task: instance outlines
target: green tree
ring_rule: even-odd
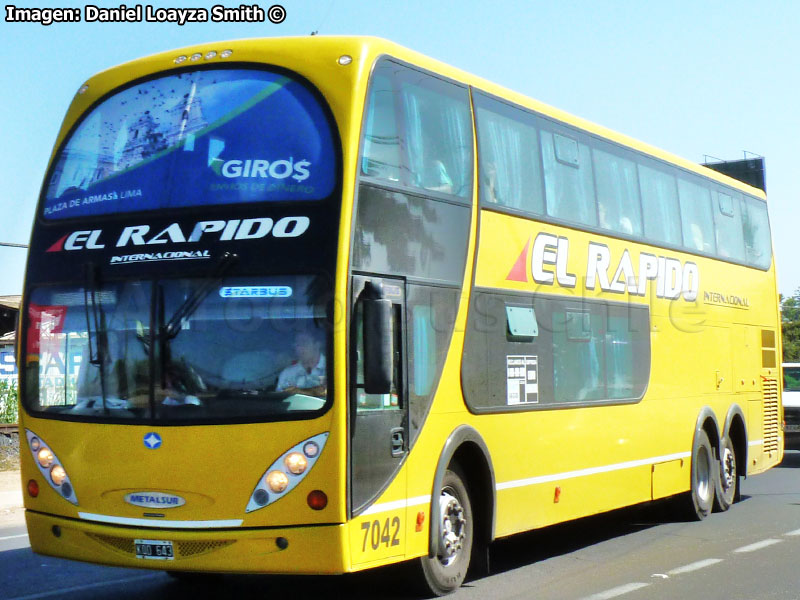
[[[16,382],[10,382],[3,379],[0,383],[0,423],[14,423],[18,422],[18,390]]]
[[[785,297],[781,294],[780,299],[782,328],[783,344],[783,362],[800,362],[800,287],[791,296]]]

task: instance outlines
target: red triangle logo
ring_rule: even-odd
[[[528,282],[528,249],[530,245],[530,239],[529,239],[508,275],[506,279],[510,281]]]
[[[58,252],[63,250],[64,243],[69,234],[67,234],[61,238],[49,248],[45,252]]]

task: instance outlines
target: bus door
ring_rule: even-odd
[[[406,392],[404,347],[405,287],[403,280],[364,276],[354,276],[351,338],[350,405],[350,496],[351,515],[355,516],[363,512],[394,479],[408,451],[408,404]],[[379,298],[390,312],[390,332],[385,342],[391,345],[392,366],[389,393],[367,393],[365,382],[365,335],[371,335],[364,327],[364,300],[368,298]],[[370,339],[366,346],[370,349]],[[403,495],[406,488],[402,485]]]

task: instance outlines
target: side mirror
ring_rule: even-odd
[[[363,324],[364,370],[364,391],[369,394],[389,394],[391,390],[394,368],[393,362],[394,356],[392,311],[392,302],[382,297],[382,290],[369,281],[363,291],[360,300],[362,304]]]

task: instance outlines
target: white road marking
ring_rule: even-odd
[[[650,585],[649,583],[631,583],[598,593],[591,595],[584,600],[608,600],[641,589]]]
[[[723,562],[722,559],[711,558],[711,559],[702,560],[683,566],[668,571],[668,575],[677,575],[695,571]]]
[[[60,597],[68,593],[114,585],[119,584],[135,582],[153,578],[161,576],[160,574],[150,574],[148,575],[126,578],[93,583],[80,586],[76,586],[40,593],[10,598],[7,600],[37,600],[45,598]]]
[[[800,529],[799,529],[783,534],[785,536],[800,536]]]
[[[28,534],[20,534],[22,535],[17,535],[0,537],[0,541],[8,540],[13,539],[25,538],[28,537]]]
[[[734,552],[740,553],[744,553],[753,552],[770,546],[784,541],[779,539],[767,539],[765,540],[736,549]]]

